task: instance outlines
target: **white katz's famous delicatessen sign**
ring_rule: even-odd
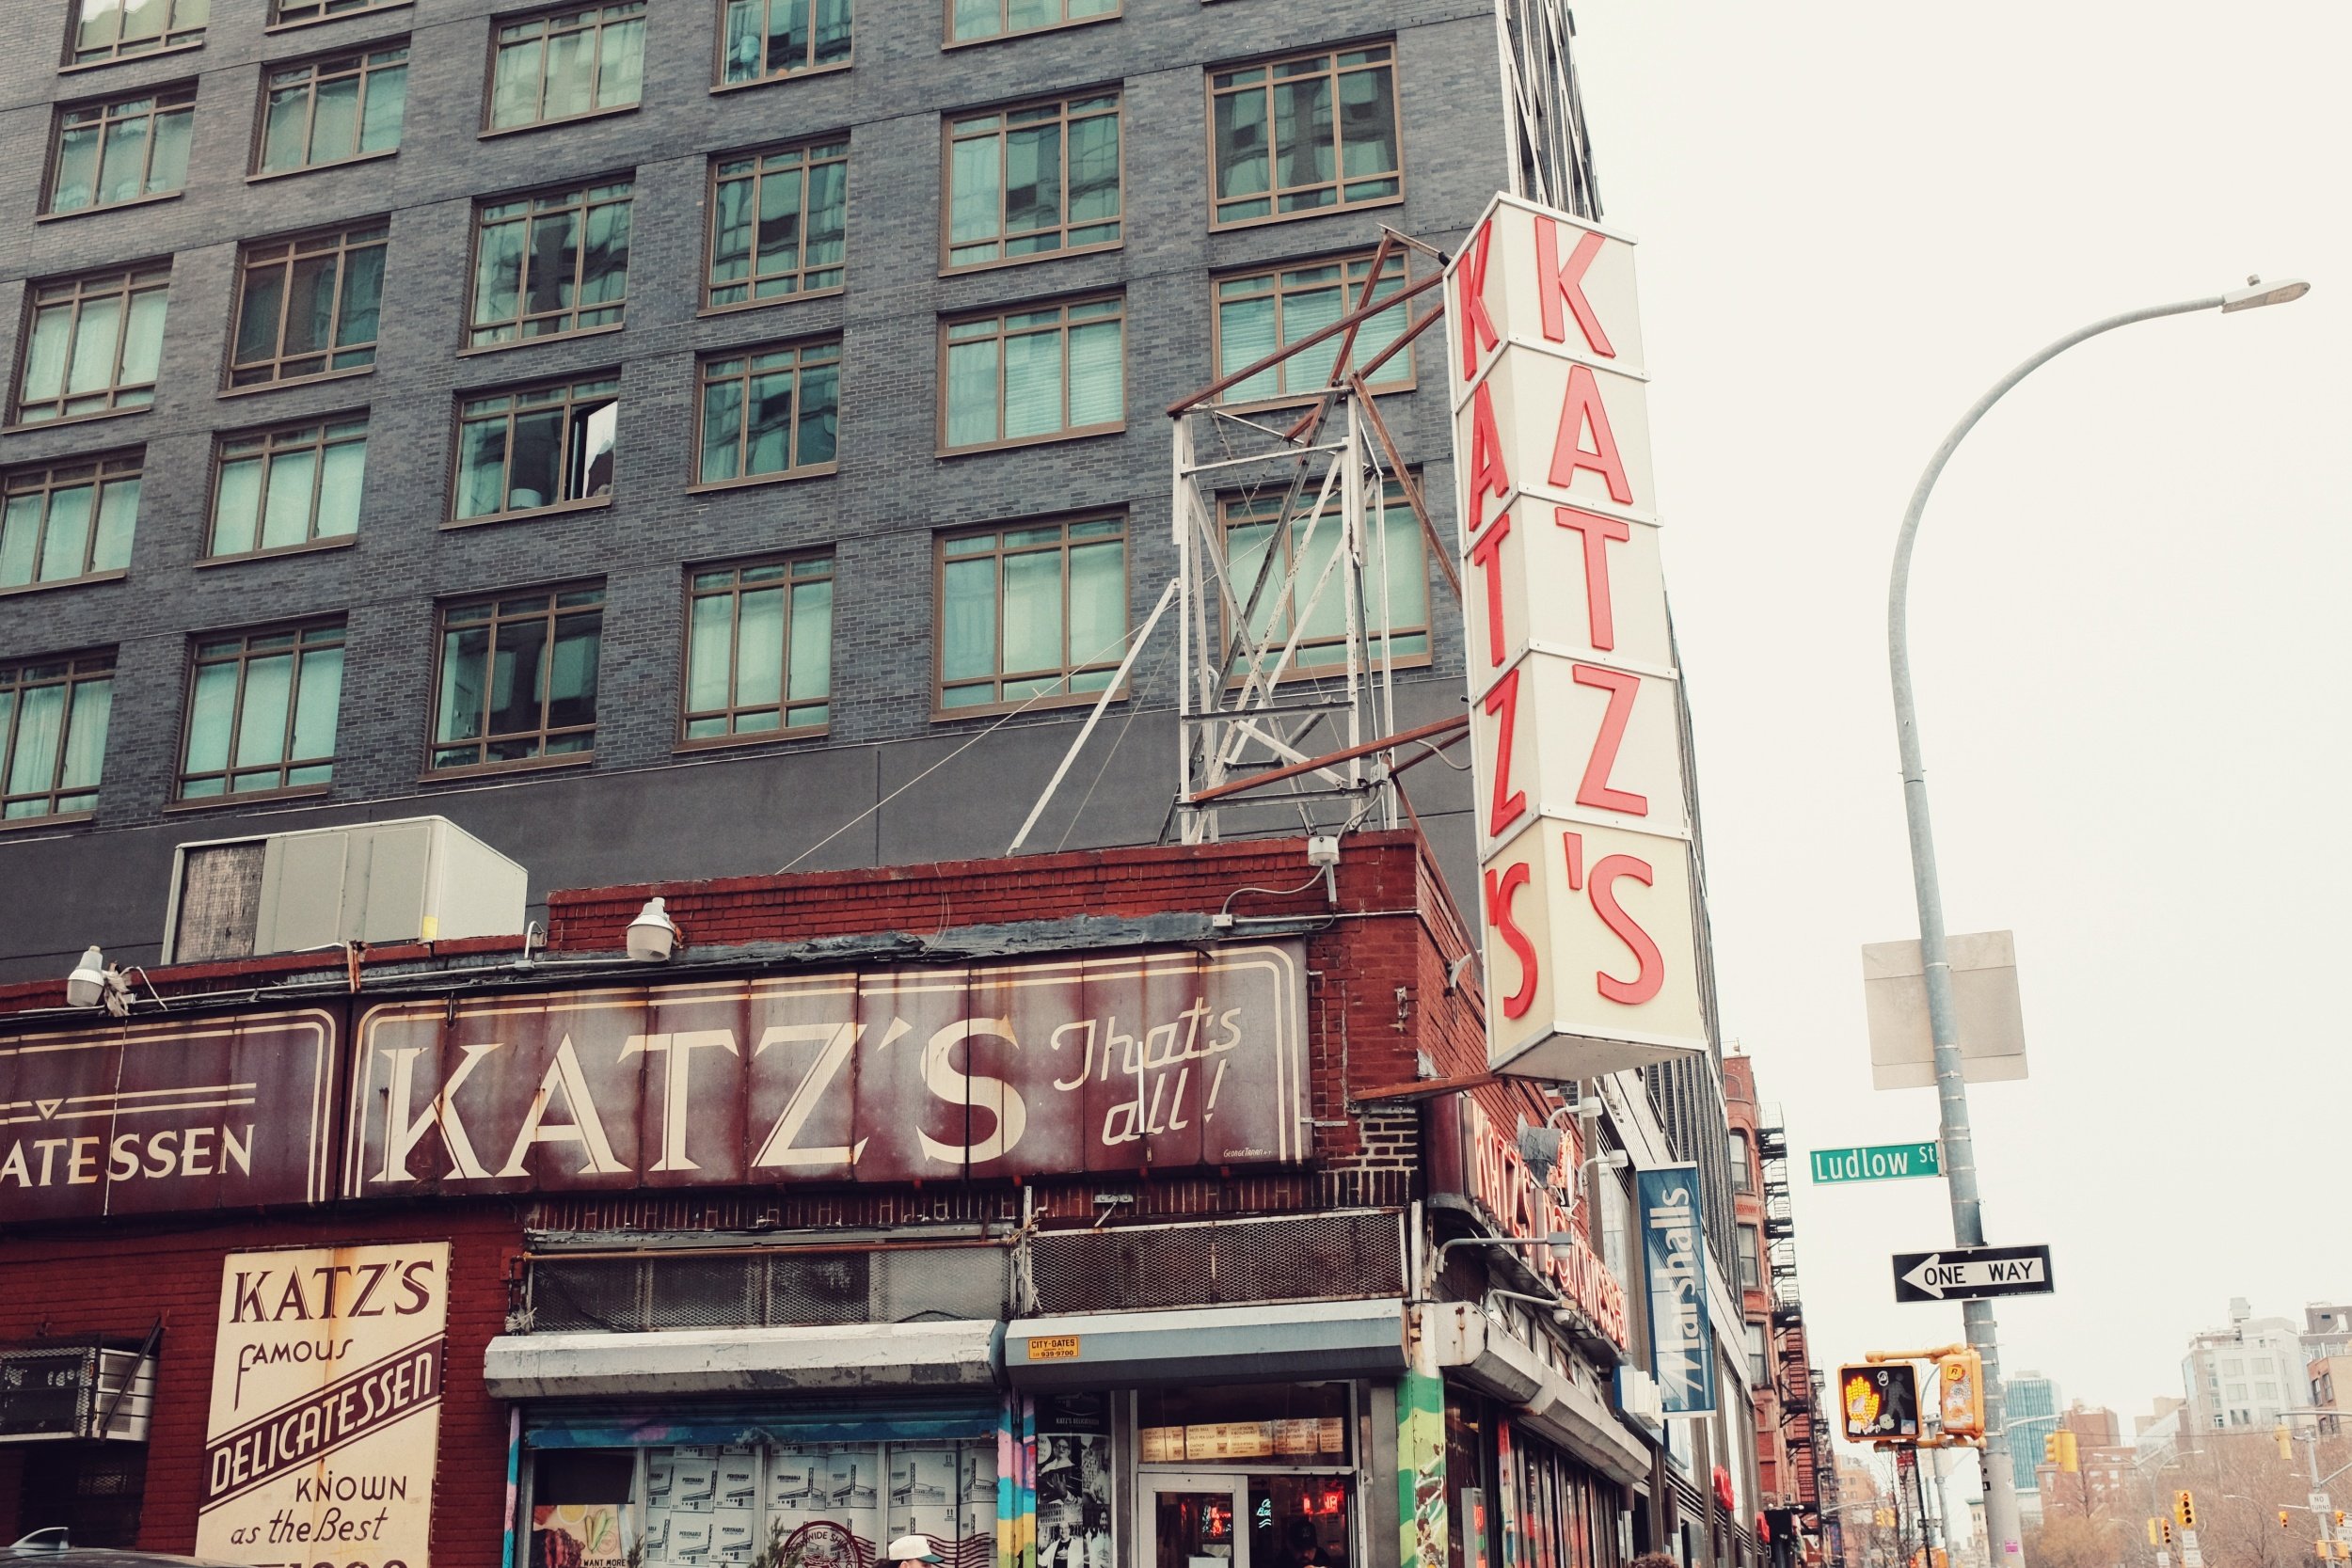
[[[427,1568],[444,1362],[450,1246],[446,1242],[232,1253],[225,1259],[196,1547],[198,1557],[266,1568],[328,1563],[337,1568]]]
[[[1308,1155],[1303,947],[1295,942],[958,966],[898,966],[675,985],[383,1005],[360,1018],[343,1190],[351,1196],[850,1180],[885,1181],[1295,1163]]]
[[[1479,842],[1490,1066],[1552,1081],[1582,1078],[1706,1047],[1697,969],[1693,878],[1676,664],[1668,628],[1645,404],[1645,378],[1630,242],[1564,214],[1499,195],[1448,265],[1449,357]]]

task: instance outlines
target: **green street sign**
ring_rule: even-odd
[[[1941,1176],[1939,1142],[1924,1142],[1818,1150],[1810,1155],[1813,1180],[1819,1184]]]

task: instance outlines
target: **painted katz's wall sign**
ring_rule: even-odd
[[[0,1224],[323,1201],[331,1195],[337,1018],[324,1010],[309,1009],[224,1020],[124,1023],[0,1038]]]
[[[224,1264],[196,1545],[198,1557],[265,1568],[327,1563],[336,1568],[427,1568],[442,1388],[451,1249],[447,1242],[230,1253]]]
[[[949,968],[894,966],[832,974],[377,1006],[359,1020],[343,1191],[351,1196],[849,1180],[880,1181],[1298,1162],[1308,1154],[1303,948],[1294,943]]]
[[[1449,264],[1449,356],[1480,856],[1490,1064],[1499,1070],[1568,1081],[1705,1048],[1677,669],[1668,626],[1647,431],[1643,345],[1629,241],[1561,213],[1499,195]]]

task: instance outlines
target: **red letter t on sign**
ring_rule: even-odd
[[[1609,541],[1626,542],[1631,538],[1628,522],[1564,507],[1555,507],[1556,525],[1580,531],[1582,539],[1584,574],[1587,587],[1588,626],[1593,648],[1606,652],[1614,648],[1613,606],[1605,545]]]

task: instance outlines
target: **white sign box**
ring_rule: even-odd
[[[1466,559],[1464,607],[1474,700],[1530,649],[1576,658],[1601,659],[1622,668],[1671,675],[1674,667],[1656,526],[1591,509],[1525,496],[1487,525]]]
[[[196,1547],[198,1557],[245,1563],[324,1562],[338,1568],[427,1568],[443,1370],[451,1246],[446,1242],[232,1253],[225,1259]]]
[[[1666,619],[1631,242],[1590,224],[1509,196],[1498,196],[1448,266],[1451,386],[1479,832],[1490,1067],[1549,1080],[1579,1079],[1706,1048],[1678,687]]]

